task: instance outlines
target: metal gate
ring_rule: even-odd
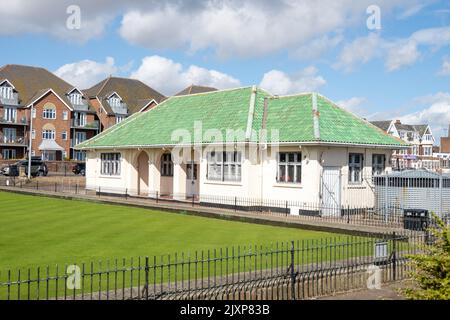
[[[321,177],[321,216],[340,216],[341,212],[341,172],[339,167],[324,167]]]

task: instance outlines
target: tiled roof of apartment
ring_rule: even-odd
[[[227,130],[234,130],[240,132],[232,141],[237,142],[260,142],[259,135],[260,129],[267,129],[268,135],[267,143],[298,143],[368,145],[392,147],[406,146],[405,142],[389,135],[370,123],[343,109],[321,95],[309,93],[294,96],[276,97],[258,88],[247,87],[192,95],[171,97],[148,112],[138,114],[107,130],[96,137],[78,146],[79,149],[160,146],[172,146],[181,142],[174,133],[188,133],[186,144],[222,142],[214,138],[214,133],[221,133],[226,140]],[[202,135],[198,138],[194,128],[201,124]],[[279,133],[278,138],[270,134],[276,129]]]
[[[33,101],[41,96],[51,88],[67,105],[72,106],[67,96],[67,94],[75,87],[55,75],[44,68],[20,65],[5,65],[0,70],[0,82],[6,79],[12,83],[19,95],[19,103],[24,106],[28,106]]]
[[[177,96],[181,96],[194,94],[203,93],[209,92],[218,91],[218,89],[212,87],[200,86],[194,85],[192,85],[188,87],[176,94],[174,95]]]
[[[122,98],[124,103],[126,103],[129,109],[129,113],[132,114],[140,111],[143,107],[143,100],[149,100],[147,101],[155,100],[158,104],[165,99],[165,96],[138,80],[134,79],[114,77],[109,77],[88,89],[84,90],[85,94],[91,98],[96,97],[100,99],[107,113],[115,114],[105,99],[110,95],[115,92]]]
[[[383,130],[387,132],[392,122],[392,121],[387,120],[389,121],[371,121],[372,124]]]

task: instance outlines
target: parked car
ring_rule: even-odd
[[[0,175],[9,176],[18,176],[19,174],[19,170],[17,165],[15,164],[13,165],[9,165],[5,166],[0,169]]]
[[[77,163],[77,164],[73,166],[72,171],[75,175],[80,175],[85,176],[85,167],[86,169],[85,163]]]
[[[48,168],[45,162],[39,159],[32,159],[31,164],[31,176],[35,177],[38,176],[47,176],[48,174]],[[23,161],[19,161],[18,166],[23,166],[25,169],[25,174],[28,175],[28,160],[21,160]]]

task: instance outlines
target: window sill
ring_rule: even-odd
[[[235,182],[217,181],[211,181],[209,180],[204,183],[204,184],[215,185],[232,186],[242,186],[244,185],[240,182]]]
[[[272,187],[283,188],[290,188],[299,189],[303,189],[303,185],[302,184],[288,183],[277,183]]]
[[[120,179],[122,178],[121,175],[100,175],[99,178],[106,179]]]

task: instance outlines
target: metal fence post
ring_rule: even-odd
[[[39,190],[39,181],[36,181],[36,190]]]
[[[75,188],[75,194],[78,194],[78,183],[76,183]]]
[[[128,188],[126,188],[125,193],[125,198],[127,201],[128,197]]]
[[[148,300],[149,296],[149,260],[148,255],[145,259],[145,299]]]
[[[397,261],[396,252],[397,248],[396,247],[396,232],[393,232],[393,250],[392,254],[393,272],[393,279],[395,282],[396,278],[396,259]]]
[[[55,182],[54,187],[54,191],[56,194],[57,190],[57,182]]]
[[[286,212],[286,216],[288,216],[289,215],[288,202],[287,200],[285,206]]]
[[[347,208],[347,224],[350,224],[350,205],[348,205]]]
[[[101,188],[99,185],[98,191],[98,195],[100,198],[101,194]]]
[[[291,286],[291,299],[294,300],[295,300],[295,284],[296,280],[295,269],[295,244],[293,240],[291,243],[291,266],[290,270]]]
[[[158,203],[159,193],[159,191],[156,191],[156,203]]]
[[[235,211],[234,209],[235,213],[237,210],[237,197],[235,197],[234,202],[234,207]]]

